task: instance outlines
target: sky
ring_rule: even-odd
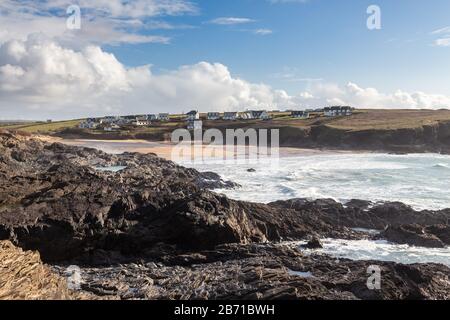
[[[450,0],[395,0],[96,0],[0,0],[0,119],[65,119],[92,116],[169,112],[183,112],[195,109],[202,111],[224,111],[254,109],[301,109],[343,104],[361,108],[396,108],[429,109],[450,108]]]

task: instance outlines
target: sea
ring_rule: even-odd
[[[416,154],[400,155],[377,153],[319,153],[285,156],[274,160],[270,158],[250,161],[245,161],[209,159],[200,161],[182,161],[181,164],[203,171],[212,171],[221,175],[223,179],[239,183],[241,187],[229,190],[215,190],[234,199],[264,203],[295,198],[308,198],[312,199],[331,198],[344,204],[352,199],[369,200],[375,202],[400,201],[418,210],[437,210],[450,208],[450,156],[435,154]],[[450,248],[433,249],[394,244],[386,241],[374,241],[368,240],[354,241],[330,239],[323,239],[324,248],[313,252],[327,254],[339,258],[359,260],[392,261],[405,264],[420,263],[440,263],[450,266]]]
[[[450,208],[450,156],[437,154],[414,154],[400,155],[381,153],[371,153],[300,150],[281,151],[279,157],[263,157],[259,159],[245,160],[209,158],[201,159],[178,160],[178,164],[204,171],[211,171],[220,174],[223,179],[239,183],[241,187],[229,190],[214,190],[233,199],[264,203],[295,198],[308,198],[312,199],[331,198],[344,204],[351,199],[369,200],[375,202],[400,201],[418,210],[438,210]],[[327,254],[340,259],[391,261],[408,264],[417,263],[440,263],[450,266],[450,247],[434,249],[395,244],[384,241],[373,241],[369,240],[353,241],[337,239],[322,239],[325,247],[312,253],[319,254]],[[71,144],[96,148],[112,153],[131,151],[153,152],[161,146],[146,142],[129,142],[85,141],[66,141]],[[120,171],[115,168],[97,168],[101,170]],[[165,150],[166,155],[172,152]],[[366,230],[371,233],[377,230]]]

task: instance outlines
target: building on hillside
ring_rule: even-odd
[[[197,111],[193,110],[189,112],[186,115],[186,120],[191,121],[199,120],[200,118],[200,113]]]
[[[254,119],[253,117],[253,113],[250,111],[246,111],[244,112],[240,112],[239,114],[239,118],[243,120],[250,120]]]
[[[253,119],[257,119],[268,120],[272,118],[268,112],[264,110],[260,111],[251,111]]]
[[[220,113],[218,112],[208,112],[207,115],[207,120],[219,120],[221,117]]]
[[[203,126],[203,122],[200,120],[196,120],[192,121],[188,121],[187,128],[189,130],[202,130]]]
[[[291,115],[293,118],[306,119],[310,118],[310,113],[307,111],[293,111],[292,110]]]
[[[157,121],[158,120],[162,122],[166,122],[170,120],[170,116],[169,113],[159,113],[157,117]]]
[[[225,112],[223,118],[223,120],[232,121],[236,120],[237,118],[237,112]]]
[[[116,131],[120,130],[120,126],[119,126],[115,124],[110,124],[112,125],[105,126],[103,130],[106,131],[110,132],[112,131]]]
[[[99,125],[99,123],[92,121],[89,120],[91,119],[87,119],[87,120],[80,123],[79,126],[80,129],[96,129]]]
[[[115,123],[118,119],[119,121],[119,117],[115,116],[105,116],[107,117],[103,117],[100,121],[100,123],[104,123],[106,124],[111,123]]]
[[[327,117],[349,116],[351,116],[353,113],[353,108],[349,106],[331,106],[333,107],[328,107],[324,108],[324,115]]]
[[[149,126],[151,123],[147,118],[146,116],[141,116],[143,117],[136,117],[135,121],[132,124],[135,126]]]

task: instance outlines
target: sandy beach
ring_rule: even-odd
[[[178,145],[168,142],[155,142],[143,140],[98,140],[76,139],[66,139],[49,136],[38,136],[41,140],[52,143],[56,142],[76,146],[98,149],[108,153],[117,154],[128,152],[133,152],[145,154],[152,153],[169,160],[176,160],[180,157],[187,157],[196,158],[201,157],[215,159],[236,157],[244,152],[248,154],[248,149],[234,150],[228,150],[223,146],[199,146],[190,148],[186,145]],[[282,157],[299,156],[311,156],[321,154],[352,153],[356,151],[323,150],[315,149],[305,149],[297,148],[281,147],[273,150],[273,154]],[[267,154],[260,154],[256,153],[257,156],[262,157],[267,156]]]

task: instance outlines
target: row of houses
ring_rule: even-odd
[[[84,121],[80,123],[79,128],[84,129],[93,129],[102,128],[106,131],[112,131],[120,129],[121,126],[133,125],[134,126],[149,126],[153,122],[159,121],[160,122],[166,122],[170,120],[170,116],[169,113],[162,113],[158,114],[153,114],[137,116],[107,116],[100,118],[89,118]]]
[[[335,106],[331,107],[327,107],[323,109],[323,112],[326,117],[331,117],[346,116],[350,116],[353,114],[354,108],[353,108],[349,106]]]
[[[108,116],[101,118],[90,118],[80,124],[79,127],[85,129],[96,129],[101,128],[107,131],[112,131],[120,129],[120,127],[132,125],[138,127],[149,126],[155,122],[165,122],[170,121],[170,113],[158,113],[160,114],[137,115],[118,117],[120,116]],[[257,111],[231,112],[219,113],[221,112],[208,112],[206,115],[206,119],[211,121],[220,120],[230,121],[239,120],[268,120],[272,119],[272,115],[268,111],[262,110]],[[322,109],[297,111],[290,111],[291,117],[299,119],[309,119],[311,113],[322,113],[327,117],[349,116],[352,115],[354,108],[347,106],[333,106]],[[200,120],[201,117],[199,111],[193,110],[184,115],[184,120],[188,122],[188,126],[191,127],[193,122]]]
[[[268,120],[272,118],[272,117],[267,111],[261,110],[263,111],[256,111],[234,112],[226,112],[222,114],[218,112],[209,112],[206,116],[207,120],[219,120],[221,119],[229,121],[238,120],[238,119],[247,120],[257,119]]]

